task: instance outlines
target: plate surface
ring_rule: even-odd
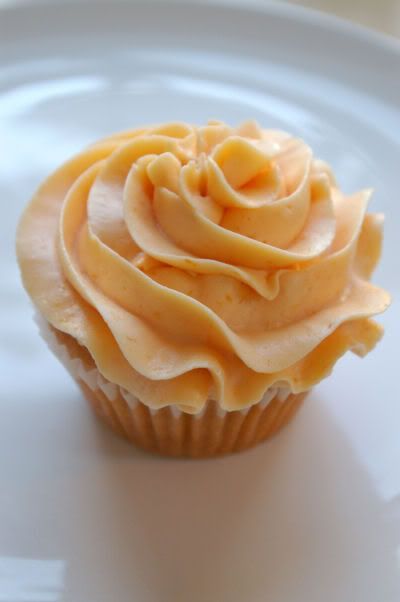
[[[400,47],[396,43],[338,21],[284,5],[219,6],[155,2],[113,4],[56,2],[51,6],[21,7],[0,11],[0,186],[1,198],[0,243],[0,329],[1,405],[0,438],[0,602],[226,602],[398,602],[400,595],[400,393],[397,375],[400,331],[398,259],[400,215],[399,191],[400,121]],[[350,355],[339,363],[332,377],[315,389],[298,418],[276,439],[240,456],[201,462],[161,460],[136,451],[107,432],[90,414],[72,383],[38,337],[29,302],[20,285],[13,251],[15,226],[22,208],[41,179],[71,154],[101,135],[140,124],[179,119],[198,122],[217,117],[233,124],[252,117],[265,126],[284,128],[307,139],[319,156],[331,162],[345,191],[373,185],[376,189],[372,209],[386,212],[385,254],[375,280],[391,290],[396,300],[382,320],[388,332],[376,351],[362,361]]]

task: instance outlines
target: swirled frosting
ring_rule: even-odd
[[[328,165],[316,159],[305,142],[280,131],[262,130],[252,121],[235,129],[216,121],[202,127],[176,123],[125,132],[96,143],[58,169],[42,184],[21,219],[17,239],[18,256],[25,286],[37,307],[52,326],[72,336],[89,351],[102,375],[153,407],[175,404],[188,413],[199,411],[210,396],[227,409],[239,409],[258,402],[267,388],[279,382],[289,385],[293,392],[305,391],[329,373],[338,358],[349,349],[363,356],[381,336],[381,327],[369,318],[389,306],[389,294],[368,282],[381,253],[382,215],[365,213],[370,193],[367,189],[347,197],[338,188]]]

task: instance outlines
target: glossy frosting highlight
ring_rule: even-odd
[[[279,131],[261,129],[252,121],[234,129],[217,121],[202,127],[176,123],[122,133],[95,144],[57,170],[41,186],[22,217],[18,233],[18,255],[24,283],[36,306],[52,326],[76,338],[91,354],[101,374],[154,408],[174,404],[186,411],[199,412],[210,396],[225,409],[239,409],[260,401],[267,387],[287,383],[294,393],[307,390],[329,373],[337,359],[350,348],[361,356],[370,350],[381,336],[381,328],[369,318],[389,306],[389,294],[368,282],[381,253],[382,215],[366,214],[370,191],[365,190],[346,197],[337,187],[329,166],[315,159],[310,148],[301,140]]]

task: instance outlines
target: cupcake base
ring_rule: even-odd
[[[111,401],[99,388],[92,390],[82,381],[78,381],[80,388],[96,414],[117,433],[145,450],[166,456],[200,458],[204,458],[234,453],[250,448],[275,434],[291,420],[303,402],[306,393],[289,395],[283,403],[276,395],[264,408],[262,403],[254,405],[247,411],[220,412],[216,402],[208,402],[206,409],[200,416],[187,414],[181,412],[177,413],[168,408],[153,411],[139,401],[131,408],[120,393]]]
[[[216,401],[209,400],[203,411],[197,414],[187,414],[172,406],[159,409],[151,409],[122,388],[108,381],[101,375],[87,349],[83,347],[72,337],[52,327],[41,316],[37,316],[37,321],[41,333],[51,350],[66,368],[77,383],[96,414],[117,433],[143,449],[166,456],[201,458],[224,455],[241,451],[251,447],[274,435],[289,422],[300,407],[307,393],[290,394],[287,388],[273,387],[266,392],[262,400],[251,407],[233,411],[224,411]]]

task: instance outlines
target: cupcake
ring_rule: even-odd
[[[119,433],[145,449],[166,455],[204,457],[244,450],[274,434],[295,415],[308,391],[329,374],[336,362],[348,349],[363,357],[382,336],[382,328],[370,317],[387,309],[389,294],[368,281],[380,256],[383,215],[366,213],[370,189],[347,196],[341,192],[328,165],[316,159],[306,142],[280,131],[262,129],[252,121],[235,128],[213,120],[204,127],[175,123],[118,133],[93,145],[64,164],[41,185],[22,216],[17,233],[17,252],[23,283],[36,308],[41,330],[50,347],[70,372],[96,413]]]

